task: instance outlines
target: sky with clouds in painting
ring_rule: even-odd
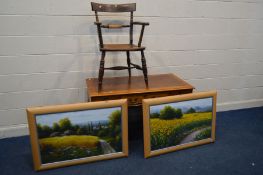
[[[175,108],[179,108],[183,109],[187,108],[196,107],[204,108],[208,107],[212,107],[212,98],[205,98],[201,99],[193,100],[179,102],[169,103],[160,105],[156,105],[150,106],[150,111],[151,113],[156,112],[158,112],[166,106],[169,105]]]
[[[87,110],[71,112],[56,113],[52,114],[36,115],[36,123],[38,124],[52,126],[54,122],[58,122],[60,119],[65,118],[69,118],[72,124],[81,124],[89,122],[103,121],[108,120],[108,118],[113,111],[117,110],[121,110],[121,107],[116,107],[112,108],[98,109],[91,110]]]

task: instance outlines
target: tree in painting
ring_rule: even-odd
[[[160,115],[159,118],[162,119],[168,119],[181,118],[183,115],[181,109],[176,109],[168,105],[166,106],[160,111]]]

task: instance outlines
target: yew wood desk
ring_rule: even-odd
[[[129,113],[129,139],[133,139],[135,138],[142,137],[142,109],[141,105],[142,103],[142,99],[160,97],[190,93],[194,92],[193,91],[194,87],[178,77],[173,74],[162,74],[158,75],[148,75],[149,84],[147,89],[144,80],[144,76],[132,76],[129,80],[129,77],[119,77],[103,78],[102,90],[98,91],[98,82],[99,82],[97,78],[91,78],[86,80],[87,84],[88,94],[89,98],[88,101],[94,102],[92,101],[112,100],[116,99],[127,98],[129,107],[128,111]]]
[[[143,76],[132,76],[129,80],[129,77],[113,77],[104,79],[101,91],[98,91],[98,79],[96,78],[87,79],[87,84],[89,99],[87,100],[92,101],[111,100],[123,98],[127,98],[129,106],[138,106],[142,104],[142,99],[149,98],[160,97],[172,95],[184,94],[188,93],[192,93],[194,87],[178,77],[173,74],[163,74],[159,75],[149,75],[148,80],[149,78],[149,84],[147,89],[145,84]]]

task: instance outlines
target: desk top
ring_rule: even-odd
[[[194,89],[194,87],[178,77],[176,75],[172,74],[161,74],[157,75],[148,75],[148,79],[149,85],[147,89],[146,87],[143,76],[132,76],[129,80],[129,77],[105,77],[103,80],[102,87],[101,91],[98,91],[98,79],[96,78],[91,78],[86,80],[87,85],[88,89],[88,93],[90,97],[108,96],[115,95],[138,94],[144,93],[159,92],[168,91],[185,90]]]

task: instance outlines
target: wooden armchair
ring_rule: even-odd
[[[129,74],[129,78],[131,75],[131,69],[135,69],[142,70],[144,75],[144,79],[147,87],[148,87],[148,80],[146,62],[144,53],[145,47],[141,46],[144,32],[145,26],[149,25],[149,23],[143,22],[134,22],[133,19],[133,12],[136,11],[136,3],[124,4],[101,4],[93,2],[91,2],[92,9],[95,13],[96,20],[95,24],[97,27],[99,42],[100,50],[102,53],[100,62],[99,77],[98,76],[99,82],[99,89],[101,89],[102,82],[104,73],[104,70],[120,70],[127,69]],[[129,28],[129,43],[127,44],[104,44],[102,34],[102,28],[114,29],[125,28]],[[99,17],[98,12],[107,12],[118,13],[129,12],[130,14],[130,19],[129,24],[124,25],[122,24],[103,24],[99,21]],[[118,52],[116,51],[126,52],[127,58],[127,65],[129,66],[117,66],[105,68],[104,69],[105,57],[107,51],[110,52]],[[130,58],[130,52],[132,51],[140,51],[141,53],[141,58],[142,66],[136,65],[138,64],[131,63]],[[140,25],[142,26],[138,44],[137,45],[133,44],[133,26],[136,25]]]

